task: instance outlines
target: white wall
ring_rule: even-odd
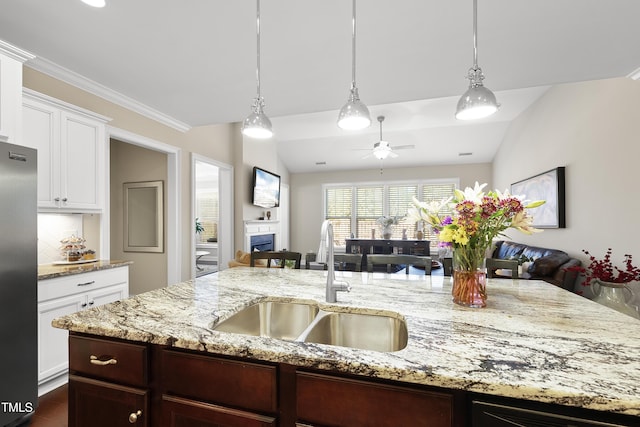
[[[545,247],[559,248],[586,261],[580,249],[586,249],[600,258],[608,248],[612,248],[615,263],[619,263],[625,253],[636,256],[636,266],[640,261],[640,243],[636,226],[640,204],[638,186],[640,180],[640,82],[622,78],[561,85],[553,87],[520,117],[512,123],[493,163],[493,180],[498,188],[506,188],[512,183],[559,166],[566,166],[566,229],[549,229],[537,235],[525,236],[516,232],[509,233],[514,240]]]
[[[412,168],[392,169],[385,168],[381,176],[380,169],[360,170],[341,172],[290,174],[290,193],[291,211],[290,234],[291,250],[304,253],[311,252],[317,252],[320,238],[320,230],[323,219],[322,204],[323,200],[322,185],[329,183],[383,182],[410,180],[421,180],[445,178],[459,178],[461,187],[472,186],[476,180],[482,183],[486,182],[491,186],[492,170],[491,164],[471,164],[465,165],[428,166]]]

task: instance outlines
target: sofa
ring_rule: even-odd
[[[578,276],[578,272],[569,270],[570,267],[581,266],[581,261],[575,258],[570,257],[566,252],[560,250],[537,247],[510,241],[501,240],[496,242],[491,257],[492,259],[505,260],[516,260],[525,257],[534,261],[529,263],[528,267],[521,277],[542,280],[573,292],[575,287],[576,280]],[[488,258],[487,265],[491,264]]]

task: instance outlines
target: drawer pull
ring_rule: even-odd
[[[101,360],[96,356],[91,354],[90,359],[90,363],[95,365],[104,366],[109,365],[113,365],[117,364],[117,360],[114,358],[110,358],[107,360]]]
[[[133,413],[130,414],[128,418],[129,422],[132,424],[136,423],[139,417],[141,417],[143,411],[139,410],[137,412]]]
[[[95,283],[95,280],[87,282],[84,283],[80,283],[76,285],[78,286],[87,286]]]

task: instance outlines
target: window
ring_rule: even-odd
[[[324,185],[324,218],[332,221],[334,229],[334,243],[338,246],[344,246],[347,238],[353,237],[367,239],[371,238],[373,229],[377,238],[381,238],[380,228],[376,221],[381,216],[397,216],[400,222],[394,228],[392,239],[402,239],[404,229],[409,239],[415,239],[417,228],[416,224],[404,219],[414,197],[422,201],[441,200],[452,196],[458,184],[457,180],[448,179],[419,182],[403,182],[383,184],[371,183]],[[437,251],[437,238],[428,227],[423,230],[425,234],[425,239],[430,241],[432,250]]]

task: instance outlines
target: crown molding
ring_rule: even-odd
[[[640,80],[640,67],[639,67],[628,75],[626,76],[634,80]]]
[[[22,63],[35,58],[35,55],[28,52],[10,44],[0,39],[0,53],[3,53],[8,56]]]
[[[144,116],[181,132],[186,132],[191,129],[191,126],[124,95],[72,71],[41,57],[37,57],[28,61],[25,65],[35,70],[43,73],[88,92],[94,95]]]

